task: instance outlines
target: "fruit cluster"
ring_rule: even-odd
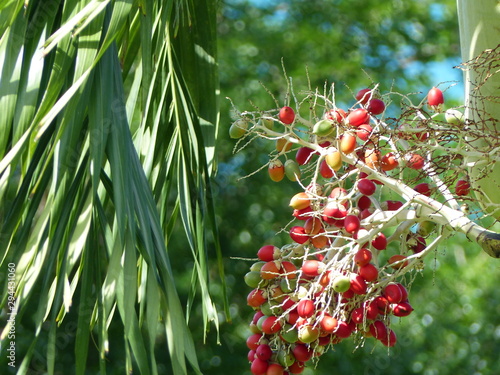
[[[326,97],[314,94],[316,104],[322,98],[321,115],[312,122],[305,120],[289,106],[282,107],[275,116],[260,112],[246,112],[230,127],[230,136],[237,139],[252,133],[277,142],[268,167],[269,176],[274,181],[280,181],[285,177],[300,184],[303,190],[292,197],[290,203],[294,220],[289,229],[290,243],[280,248],[269,244],[258,249],[257,260],[245,277],[245,282],[251,289],[246,302],[256,311],[250,326],[252,334],[247,341],[252,374],[300,374],[306,362],[323,354],[332,346],[351,336],[361,342],[371,336],[389,348],[396,344],[396,335],[391,326],[392,317],[405,317],[414,310],[409,302],[405,274],[423,268],[422,258],[436,247],[443,235],[442,230],[450,220],[442,202],[446,201],[453,209],[469,194],[470,186],[466,177],[458,178],[463,168],[451,158],[447,159],[446,173],[441,174],[448,184],[441,179],[439,162],[431,160],[434,150],[449,144],[453,128],[463,123],[462,114],[456,110],[447,110],[441,123],[435,118],[442,113],[444,98],[441,89],[432,88],[427,95],[427,103],[408,107],[405,114],[392,124],[385,120],[386,103],[375,88],[361,90],[355,95],[356,103],[349,111],[342,110]],[[450,181],[457,184],[453,192],[448,188]],[[274,130],[276,123],[283,128],[279,131]],[[286,158],[285,164],[279,159],[283,154]],[[288,156],[295,151],[294,159]]]

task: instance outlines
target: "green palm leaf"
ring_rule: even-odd
[[[100,373],[106,373],[107,358],[115,340],[109,336],[110,328],[120,323],[126,357],[120,366],[146,374],[158,373],[155,349],[159,326],[165,330],[171,366],[175,374],[200,373],[187,319],[198,294],[207,331],[211,321],[218,328],[218,316],[209,289],[209,238],[215,238],[215,254],[223,286],[224,277],[211,191],[211,178],[215,170],[214,150],[218,120],[218,107],[215,47],[215,6],[212,2],[160,1],[63,0],[50,2],[29,1],[24,9],[19,1],[2,2],[0,53],[1,64],[0,107],[3,113],[0,123],[0,217],[1,221],[0,254],[2,271],[10,262],[16,265],[17,327],[33,322],[29,347],[18,353],[18,373],[29,373],[35,357],[44,359],[44,370],[53,375],[58,365],[59,333],[73,321],[76,328],[74,347],[75,374],[87,373],[89,360],[97,359]],[[181,305],[167,251],[179,217],[193,258],[192,287],[186,308]],[[8,323],[2,332],[2,346],[7,342]],[[2,280],[1,289],[7,292],[8,284]],[[1,307],[8,308],[5,297]]]

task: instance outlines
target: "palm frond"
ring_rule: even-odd
[[[206,330],[211,322],[218,328],[218,315],[209,290],[209,237],[215,239],[213,246],[223,286],[222,252],[218,243],[211,180],[216,168],[214,149],[218,123],[218,109],[215,37],[215,5],[208,1],[197,2],[155,1],[63,0],[51,2],[31,1],[24,8],[14,1],[2,3],[0,54],[1,65],[0,106],[4,114],[0,120],[0,216],[1,222],[0,253],[2,270],[9,262],[16,265],[17,325],[34,321],[30,346],[19,352],[19,374],[28,373],[35,354],[46,358],[45,371],[54,375],[58,365],[58,332],[73,319],[78,334],[73,344],[76,374],[86,374],[90,355],[98,359],[100,373],[105,373],[107,353],[114,350],[109,331],[117,321],[121,322],[125,352],[124,368],[146,374],[157,374],[155,351],[159,325],[163,325],[166,334],[171,366],[175,374],[200,373],[193,341],[187,323],[195,296],[199,294]],[[181,221],[194,262],[192,288],[188,306],[184,309],[180,301],[167,251],[178,217]],[[1,336],[3,346],[10,327],[7,323]],[[2,280],[1,289],[7,291],[7,283]],[[4,297],[1,307],[8,308]]]

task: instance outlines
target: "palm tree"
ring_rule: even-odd
[[[13,371],[23,375],[37,369],[53,375],[63,351],[73,348],[74,369],[65,371],[84,375],[90,362],[102,373],[118,366],[109,359],[112,326],[119,325],[126,356],[119,364],[127,370],[145,374],[158,373],[155,349],[159,321],[168,341],[169,362],[174,374],[200,372],[184,309],[177,292],[168,253],[171,236],[181,226],[186,236],[186,251],[192,254],[193,263],[191,292],[188,305],[199,292],[205,328],[212,321],[217,326],[217,312],[208,289],[207,237],[213,238],[222,285],[224,280],[211,191],[211,179],[216,167],[214,149],[218,123],[215,17],[215,3],[209,0],[149,1],[72,0],[30,1],[0,1],[0,54],[1,64],[0,105],[2,112],[0,123],[0,205],[1,233],[0,244],[2,279],[4,328],[2,332],[2,348],[15,343],[14,358],[7,363]]]

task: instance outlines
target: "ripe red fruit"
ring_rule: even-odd
[[[379,314],[380,313],[377,302],[375,299],[369,302],[365,302],[363,305],[364,312],[368,320],[375,320]]]
[[[388,347],[393,347],[395,344],[397,340],[397,338],[395,332],[391,329],[389,327],[385,337],[383,337],[380,341],[382,344]]]
[[[358,269],[358,274],[365,280],[369,282],[376,280],[378,277],[378,269],[372,264],[370,263],[363,266]]]
[[[307,276],[317,276],[323,272],[325,268],[325,264],[317,260],[311,259],[313,260],[307,260],[303,262],[301,269],[303,274]]]
[[[403,202],[399,201],[389,200],[384,202],[383,206],[385,206],[384,208],[388,210],[389,211],[395,211],[399,209],[403,206]]]
[[[387,300],[390,304],[395,304],[399,303],[403,301],[407,298],[407,294],[406,290],[401,284],[397,283],[393,283],[389,284],[384,288],[383,295]]]
[[[270,364],[266,371],[265,375],[283,375],[284,373],[284,369],[281,365],[276,363],[271,363],[273,364]]]
[[[366,88],[358,91],[355,97],[357,101],[364,105],[365,104],[370,100],[372,96],[371,89],[367,88]]]
[[[291,374],[300,374],[304,371],[305,367],[304,363],[300,361],[296,360],[292,365],[288,366],[288,372]]]
[[[276,316],[269,316],[263,321],[262,326],[262,331],[266,334],[272,334],[276,333],[280,331],[282,327],[281,324]]]
[[[345,119],[347,114],[346,113],[344,110],[337,108],[338,109],[333,109],[327,112],[324,117],[326,119],[334,121],[338,123],[342,122],[343,119]]]
[[[309,299],[303,299],[301,300],[300,300],[297,306],[297,312],[301,318],[308,318],[314,315],[315,311],[315,307],[313,301]]]
[[[329,315],[325,314],[321,320],[320,323],[320,327],[323,332],[327,333],[331,333],[335,331],[337,327],[338,323],[337,319]]]
[[[362,307],[361,307],[354,309],[351,313],[351,321],[352,321],[357,324],[361,324],[363,322],[364,318],[364,312]]]
[[[393,269],[400,269],[405,267],[409,264],[408,261],[404,261],[406,258],[406,256],[400,254],[396,254],[392,256],[391,256],[388,261],[388,265],[389,263]]]
[[[356,294],[361,295],[366,294],[367,289],[367,285],[365,280],[362,276],[353,273],[350,277],[350,290],[351,290]]]
[[[363,141],[367,141],[370,137],[371,133],[372,133],[373,129],[370,124],[363,124],[359,125],[356,131],[356,134],[359,139]]]
[[[371,180],[366,178],[362,178],[358,180],[357,187],[360,193],[369,196],[373,194],[376,190],[376,184]]]
[[[395,154],[392,152],[390,152],[381,157],[380,164],[382,170],[385,171],[389,171],[394,169],[398,167],[399,165],[398,161]]]
[[[433,190],[429,184],[424,182],[424,183],[417,184],[413,189],[419,193],[428,197],[431,195]]]
[[[279,276],[280,275],[280,271],[275,261],[268,261],[261,267],[260,272],[261,278],[264,279],[268,280],[273,279]]]
[[[322,220],[316,217],[311,217],[306,220],[304,224],[304,228],[306,233],[312,236],[317,234],[321,232],[324,228],[323,227]]]
[[[357,205],[360,211],[370,208],[372,202],[371,201],[369,197],[365,195],[362,195],[358,200]]]
[[[247,355],[248,360],[252,363],[255,358],[255,350],[250,350]]]
[[[412,169],[418,170],[422,169],[425,163],[425,160],[421,155],[417,154],[411,154],[406,157],[407,162],[407,166]]]
[[[258,358],[256,358],[252,361],[250,369],[253,375],[263,375],[265,374],[267,370],[269,365],[267,361],[262,360]]]
[[[322,160],[322,161],[320,164],[320,173],[323,178],[328,179],[333,177],[334,176],[334,172],[327,163],[326,160]]]
[[[443,104],[444,102],[444,98],[443,94],[441,90],[435,87],[433,87],[429,92],[427,98],[428,105],[432,107],[437,107]]]
[[[259,259],[266,262],[278,259],[280,256],[280,249],[272,245],[265,245],[258,250],[257,255]]]
[[[262,340],[262,334],[258,333],[255,333],[247,338],[246,343],[247,347],[251,350],[256,350],[257,348],[260,344]]]
[[[426,241],[424,237],[413,234],[408,234],[406,241],[406,244],[409,250],[410,249],[413,253],[417,253],[423,251],[426,247]]]
[[[455,187],[455,192],[457,196],[464,196],[469,194],[470,190],[470,183],[466,180],[461,179],[463,180],[458,180]]]
[[[386,237],[383,233],[379,233],[372,241],[371,243],[374,248],[378,250],[382,250],[386,249],[387,245],[387,241]]]
[[[299,220],[307,220],[310,216],[311,215],[307,215],[312,212],[312,210],[310,206],[303,209],[294,209],[293,213],[292,215]]]
[[[352,111],[348,114],[347,119],[348,123],[352,126],[357,127],[360,125],[368,123],[370,118],[367,110],[363,108],[357,108]]]
[[[355,215],[347,215],[344,220],[344,227],[346,231],[347,232],[352,234],[353,233],[358,231],[360,227],[360,219]]]
[[[385,315],[389,312],[390,308],[390,304],[388,300],[383,296],[377,296],[373,301],[373,302],[377,307],[379,313]]]
[[[347,322],[343,321],[338,321],[338,323],[336,331],[334,332],[336,336],[340,337],[341,338],[348,338],[352,333],[352,329],[350,325]]]
[[[401,303],[391,305],[391,309],[394,316],[400,317],[404,317],[410,315],[413,310],[412,306],[407,302],[399,302]]]
[[[264,296],[264,294],[263,290],[259,289],[254,289],[248,294],[247,299],[247,303],[250,307],[254,307],[255,308],[261,306],[267,300]]]
[[[291,228],[289,233],[292,240],[300,244],[303,244],[309,240],[309,237],[306,232],[304,227],[300,226],[295,226]]]
[[[313,350],[311,350],[304,344],[299,343],[294,346],[292,350],[292,353],[296,360],[302,362],[306,362],[311,359],[314,353]]]
[[[266,344],[260,344],[255,351],[256,356],[260,359],[266,361],[270,359],[272,355],[272,350],[270,346]]]
[[[356,146],[356,136],[349,132],[347,132],[342,135],[342,137],[340,141],[340,151],[344,153],[345,154],[349,154],[353,152],[355,150]]]
[[[272,181],[278,182],[282,180],[283,179],[285,175],[285,171],[283,163],[278,159],[277,160],[271,161],[268,167],[268,172],[270,177]]]
[[[308,163],[311,159],[314,152],[314,150],[308,147],[301,147],[297,150],[295,158],[298,164],[300,165],[304,165]]]
[[[369,330],[373,337],[374,337],[379,340],[382,340],[387,339],[388,335],[388,329],[385,324],[382,321],[378,320],[376,321],[375,321],[369,326]]]
[[[294,110],[290,107],[286,106],[280,109],[278,117],[279,117],[279,120],[285,124],[291,124],[294,122],[295,116]]]
[[[360,267],[361,267],[367,264],[371,261],[372,257],[372,252],[366,248],[362,248],[358,250],[359,251],[355,254],[354,259],[355,263]]]
[[[385,109],[385,103],[381,100],[376,98],[369,100],[367,107],[368,112],[369,112],[374,115],[377,115],[382,113]]]
[[[326,223],[331,224],[337,224],[341,220],[343,224],[343,219],[347,216],[347,212],[346,208],[342,205],[335,202],[329,202],[324,208],[322,218]]]

